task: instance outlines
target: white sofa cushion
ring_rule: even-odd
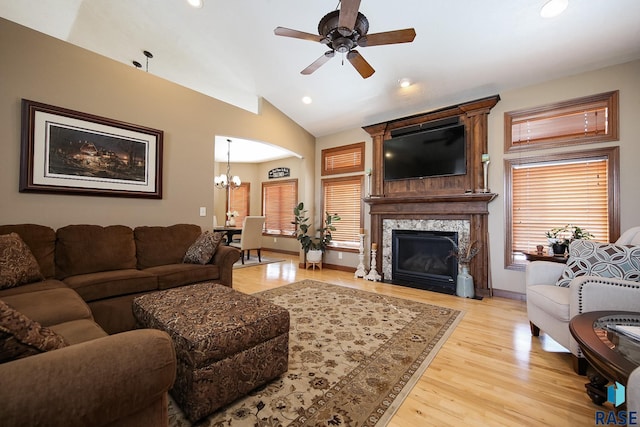
[[[550,285],[538,285],[527,288],[527,304],[535,306],[542,310],[550,316],[567,323],[570,319],[570,310],[569,308],[570,294],[569,288]]]
[[[620,245],[609,243],[600,243],[587,240],[574,240],[569,247],[569,258],[560,278],[556,285],[562,287],[568,287],[573,278],[583,276],[593,276],[624,279],[630,281],[640,281],[640,246]]]

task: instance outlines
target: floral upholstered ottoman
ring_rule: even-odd
[[[133,301],[133,311],[139,326],[164,330],[171,336],[175,345],[178,363],[176,381],[171,393],[178,404],[192,422],[198,420],[287,371],[288,361],[289,314],[287,310],[262,299],[238,292],[226,286],[207,282],[143,295]]]

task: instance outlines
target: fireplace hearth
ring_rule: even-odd
[[[391,264],[392,270],[391,283],[414,287],[419,289],[436,291],[451,294],[455,293],[458,265],[457,259],[452,254],[454,244],[458,246],[458,233],[449,231],[397,230],[392,230],[392,242]]]

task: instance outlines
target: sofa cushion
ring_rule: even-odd
[[[8,296],[20,294],[26,294],[32,292],[38,292],[44,290],[62,288],[68,288],[68,286],[61,281],[54,279],[45,279],[45,280],[32,283],[13,288],[0,289],[0,299],[4,299]]]
[[[55,256],[56,262],[56,277],[60,279],[75,275],[136,268],[136,253],[132,228],[120,225],[116,225],[104,227],[97,225],[70,225],[57,230],[57,240]]]
[[[216,232],[204,231],[189,248],[186,253],[183,260],[184,263],[199,264],[207,264],[212,258],[225,235],[225,232]]]
[[[0,363],[21,358],[40,353],[64,347],[68,345],[63,338],[52,330],[39,324],[0,300]]]
[[[19,294],[3,297],[3,300],[12,307],[31,319],[39,323],[44,326],[49,326],[69,321],[81,319],[92,319],[92,314],[88,306],[77,293],[66,287]]]
[[[170,226],[146,226],[136,227],[134,230],[137,264],[138,269],[144,269],[157,266],[182,263],[185,255],[190,246],[193,244],[201,233],[200,227],[192,224],[177,224]]]
[[[220,271],[219,266],[211,264],[202,265],[198,264],[188,264],[180,263],[153,267],[143,270],[144,271],[156,275],[158,282],[158,289],[167,289],[194,283],[206,281],[217,281],[220,277]]]
[[[44,279],[37,262],[30,249],[17,233],[11,233],[0,235],[0,289],[15,287]]]
[[[81,320],[75,320],[51,326],[50,329],[62,336],[69,345],[72,345],[87,341],[104,337],[108,335],[98,324],[91,320],[87,319],[83,319]]]
[[[134,269],[125,269],[121,270],[109,271],[71,276],[64,279],[64,283],[75,291],[87,302],[129,294],[154,290],[158,288],[158,280],[156,276],[150,273]]]
[[[39,265],[41,273],[47,278],[52,278],[55,274],[55,260],[54,256],[55,252],[56,234],[52,228],[45,226],[34,224],[18,224],[14,225],[0,225],[0,235],[4,234],[8,234],[13,232],[18,234],[27,245],[36,259]]]
[[[587,240],[574,240],[569,246],[569,258],[560,278],[557,282],[556,286],[569,287],[572,278],[583,276],[593,276],[615,278],[633,281],[640,281],[640,246],[620,245],[609,243],[600,243]]]

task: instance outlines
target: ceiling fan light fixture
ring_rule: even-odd
[[[557,16],[564,12],[568,6],[569,0],[548,0],[543,6],[540,11],[540,15],[544,18],[552,18]]]
[[[399,80],[399,86],[402,88],[406,88],[410,86],[411,86],[412,83],[410,79],[406,78],[404,78]]]

